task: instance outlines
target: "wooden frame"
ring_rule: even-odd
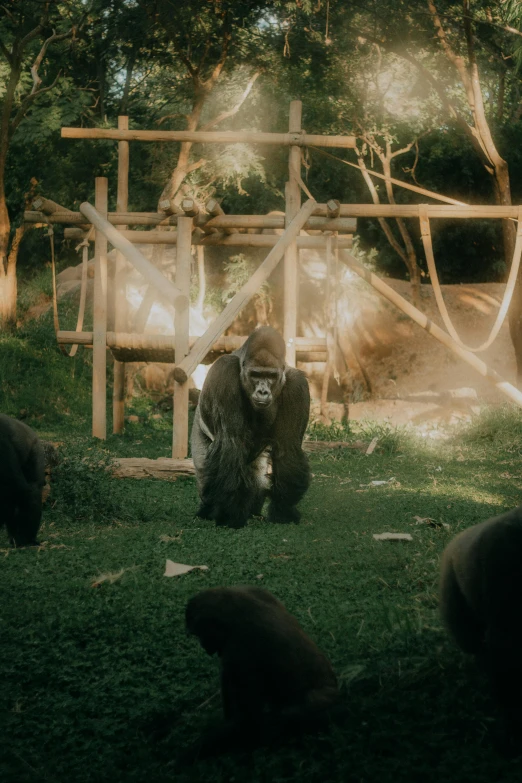
[[[428,218],[481,218],[518,219],[519,206],[340,204],[335,198],[322,205],[310,199],[301,208],[301,147],[311,146],[355,148],[355,137],[311,135],[301,129],[302,102],[294,100],[291,104],[288,133],[172,131],[129,130],[127,116],[118,118],[118,129],[62,128],[62,138],[111,139],[118,141],[118,192],[116,213],[107,213],[107,179],[97,177],[95,207],[85,202],[77,213],[40,196],[24,216],[27,223],[65,224],[65,237],[81,239],[92,224],[96,227],[95,246],[94,322],[92,332],[57,332],[58,343],[93,346],[93,436],[106,438],[106,351],[109,347],[122,361],[116,360],[113,399],[113,432],[122,432],[124,415],[124,361],[140,351],[162,361],[175,361],[173,452],[182,473],[188,446],[188,378],[208,353],[235,350],[247,337],[224,336],[224,332],[284,256],[284,331],[288,363],[295,365],[296,353],[310,361],[327,358],[327,339],[297,337],[299,249],[308,248],[326,249],[327,236],[300,236],[301,230],[334,232],[340,259],[390,301],[491,382],[511,400],[522,407],[522,393],[461,346],[413,306],[344,251],[350,248],[357,217],[420,218],[421,212]],[[180,206],[167,202],[159,205],[163,212],[128,213],[129,141],[212,143],[216,144],[243,143],[285,146],[289,148],[289,176],[285,189],[285,215],[226,215],[217,201],[211,200],[205,213],[190,199],[184,199]],[[210,245],[264,247],[271,249],[262,264],[201,337],[189,336],[189,308],[191,245]],[[175,306],[175,337],[129,333],[126,313],[116,304],[114,332],[107,329],[107,246],[108,241],[141,272],[164,300]],[[176,280],[174,285],[135,248],[138,243],[177,244]],[[282,235],[244,233],[250,230],[284,230]],[[120,271],[123,261],[117,260],[116,289],[121,284]],[[128,230],[132,226],[152,226],[150,231]],[[168,226],[177,226],[177,231],[161,230]],[[140,321],[146,317],[145,306]]]

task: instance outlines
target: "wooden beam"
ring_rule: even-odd
[[[500,206],[478,205],[467,206],[447,205],[426,205],[428,218],[476,218],[480,219],[491,218],[518,218],[518,206]],[[361,204],[340,204],[340,217],[380,217],[391,218],[398,217],[419,219],[419,205]],[[327,217],[327,204],[318,204],[314,214]]]
[[[127,348],[131,350],[165,350],[170,349],[172,353],[172,360],[174,362],[173,335],[164,335],[129,333],[117,333],[109,331],[107,335],[107,348]],[[246,340],[248,336],[228,335],[223,335],[213,343],[209,352],[231,352],[238,349]],[[58,331],[57,336],[58,344],[77,344],[87,346],[92,346],[93,340],[93,332]],[[296,342],[298,352],[315,353],[324,352],[326,347],[326,337],[297,337]],[[189,346],[192,347],[196,343],[199,337],[189,336]]]
[[[193,373],[197,366],[207,354],[218,337],[220,337],[231,324],[241,310],[260,288],[274,270],[288,246],[297,235],[315,207],[315,201],[310,199],[304,205],[262,263],[247,282],[228,304],[222,312],[198,340],[188,355],[174,371],[174,378],[182,383]]]
[[[125,263],[122,254],[118,252],[115,265],[113,288],[114,331],[118,332],[125,331],[127,327],[128,309],[127,310]],[[115,360],[113,371],[113,434],[121,434],[124,429],[125,401],[125,363]],[[118,142],[118,158],[117,213],[127,212],[128,206],[129,149],[129,143],[123,140]],[[128,116],[118,116],[118,129],[123,130],[128,130]]]
[[[182,292],[175,286],[141,254],[139,250],[102,216],[98,212],[91,204],[85,202],[80,205],[80,210],[95,227],[97,231],[101,231],[112,245],[123,254],[128,261],[151,283],[156,287],[160,295],[176,307],[184,307],[187,301],[186,294]]]
[[[263,133],[252,131],[178,131],[123,130],[94,128],[82,128],[62,127],[61,132],[62,138],[77,139],[101,139],[158,142],[156,141],[231,144],[242,143],[255,143],[268,145],[297,146],[303,147],[310,146],[316,146],[332,148],[353,148],[357,145],[355,136],[332,136],[301,133]]]
[[[106,424],[106,343],[107,321],[107,239],[103,232],[97,229],[95,243],[95,265],[94,288],[93,317],[93,354],[92,389],[92,435],[105,441],[107,435]],[[108,198],[108,180],[103,177],[97,177],[95,181],[95,195],[96,213],[102,217],[107,214]]]
[[[295,367],[296,361],[295,341],[297,330],[298,272],[298,251],[296,238],[289,245],[285,252],[284,267],[283,335],[286,346],[286,361],[291,367]],[[299,182],[301,173],[301,150],[299,146],[292,145],[289,152],[289,179],[285,187],[285,226],[289,225],[299,210],[301,202],[301,194]],[[289,132],[301,133],[302,101],[292,101],[290,105],[289,120]]]
[[[244,234],[236,233],[225,236],[221,236],[213,234],[204,237],[200,240],[193,243],[197,245],[210,246],[218,245],[223,246],[264,247],[272,247],[276,245],[280,237],[276,235],[251,234]],[[296,245],[298,250],[305,249],[322,249],[326,248],[326,237],[320,236],[300,236],[296,237]],[[339,247],[350,248],[353,242],[352,236],[339,237]]]
[[[273,247],[279,239],[278,235],[262,234],[252,234],[234,233],[227,235],[219,233],[199,236],[194,232],[191,244],[198,246],[209,246],[220,245],[234,247]],[[155,230],[147,231],[130,231],[120,230],[121,236],[134,244],[158,244],[173,245],[177,244],[177,232]],[[326,247],[326,237],[318,236],[301,236],[296,239],[298,249],[322,249]],[[65,228],[63,237],[67,239],[81,240],[85,236],[85,232],[76,228]],[[352,245],[352,236],[341,236],[338,240],[338,246],[349,249]]]
[[[518,206],[501,206],[479,205],[462,206],[454,205],[426,205],[428,218],[457,219],[467,218],[488,219],[518,219]],[[409,218],[419,218],[419,205],[361,204],[341,204],[339,210],[340,218],[379,217],[392,218],[396,217]],[[178,216],[165,217],[165,213],[109,213],[107,219],[114,225],[176,225]],[[56,212],[50,215],[34,211],[25,211],[24,216],[25,223],[38,223],[45,222],[69,225],[86,224],[85,216],[78,212]],[[317,204],[313,212],[314,217],[328,218],[328,209],[326,204]],[[240,225],[246,225],[249,219],[262,221],[266,218],[272,219],[278,216],[238,216],[243,221]],[[255,221],[249,227],[256,227]]]
[[[189,307],[191,260],[191,240],[193,224],[191,217],[179,218],[178,225],[178,242],[176,256],[176,286],[186,294],[186,304],[182,307],[176,307],[174,323],[175,327],[175,363],[179,365],[189,352]],[[182,383],[174,380],[173,405],[173,429],[172,458],[177,459],[183,459],[187,457],[188,451],[188,421],[189,399],[188,379]]]
[[[162,212],[134,212],[130,213],[117,211],[116,213],[108,213],[107,218],[108,222],[114,225],[122,226],[139,225],[176,225],[178,215],[173,215],[169,216]],[[38,211],[24,211],[24,222],[29,223],[38,223],[44,221],[54,224],[74,225],[85,224],[85,218],[81,212],[67,211],[57,211],[49,215]]]
[[[204,226],[205,230],[213,228],[220,229],[244,228],[275,229],[284,229],[285,225],[285,215],[227,215],[223,214],[210,218]],[[332,219],[320,217],[311,217],[307,222],[303,228],[309,230],[338,231],[344,233],[353,233],[356,229],[356,220],[352,218],[340,218]]]
[[[451,338],[449,334],[435,324],[425,315],[375,275],[360,264],[355,257],[345,251],[338,255],[348,267],[368,283],[386,298],[404,312],[436,339],[443,344],[453,353],[461,358],[495,386],[495,388],[520,407],[522,407],[522,392],[516,388],[488,366],[474,354],[462,348]]]
[[[195,469],[192,459],[180,459],[160,458],[156,459],[131,457],[133,458],[113,458],[111,465],[112,475],[116,478],[155,479],[175,481],[178,476],[185,477],[195,476]],[[303,450],[308,453],[319,453],[331,450],[357,450],[365,452],[369,444],[358,441],[351,443],[340,441],[303,441]]]

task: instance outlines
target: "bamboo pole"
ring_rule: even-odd
[[[94,289],[93,318],[93,364],[92,387],[92,436],[105,440],[106,436],[106,343],[107,321],[107,239],[101,230],[97,229],[95,243],[95,266]],[[107,178],[97,177],[95,181],[95,198],[96,212],[102,216],[106,215],[108,203],[108,183]]]
[[[286,361],[289,366],[296,367],[295,341],[297,330],[298,273],[298,250],[295,238],[285,252],[284,265],[284,314],[283,335],[286,346]],[[301,194],[299,185],[301,166],[301,148],[295,145],[290,147],[289,156],[289,179],[285,187],[285,225],[289,225],[299,210],[301,202]],[[289,120],[289,131],[297,133],[301,131],[302,101],[292,101],[290,105]]]
[[[443,344],[452,352],[461,358],[471,366],[481,375],[486,378],[503,394],[522,408],[522,392],[516,388],[488,366],[474,354],[462,348],[443,330],[429,319],[420,311],[379,278],[364,267],[350,254],[345,251],[339,254],[342,261],[353,271],[367,282],[386,298],[404,312],[436,339]]]
[[[315,201],[310,198],[304,205],[262,263],[243,287],[232,299],[218,317],[198,340],[188,355],[174,371],[174,377],[179,382],[183,382],[193,373],[197,366],[210,350],[213,344],[224,332],[230,325],[240,311],[254,295],[268,278],[277,265],[289,245],[297,235],[315,207]]]
[[[176,225],[177,221],[178,215],[167,215],[161,212],[121,212],[109,212],[107,216],[107,221],[113,225],[125,226],[136,225]],[[61,211],[57,211],[44,217],[45,213],[38,211],[24,211],[24,222],[29,223],[38,223],[44,220],[50,223],[56,224],[73,225],[80,224],[84,225],[87,222],[81,212],[77,212],[66,210],[61,206]]]
[[[195,244],[200,244],[204,246],[212,246],[216,245],[223,246],[266,247],[274,247],[279,239],[279,236],[272,235],[240,234],[221,236],[213,234],[204,237],[199,241],[195,241]],[[298,250],[305,249],[322,249],[326,248],[326,237],[320,236],[297,236],[295,242],[296,246]],[[350,248],[353,242],[352,236],[339,237],[339,247]]]
[[[214,216],[205,223],[204,230],[214,229],[227,230],[240,228],[279,229],[284,229],[285,225],[285,215],[227,215],[223,214]],[[307,230],[337,231],[345,233],[353,233],[356,229],[356,221],[352,218],[338,218],[334,219],[319,217],[311,217],[307,222],[303,228]]]
[[[127,260],[150,282],[156,287],[160,296],[176,307],[183,307],[187,300],[187,296],[175,286],[138,251],[129,240],[125,239],[119,231],[113,226],[88,202],[80,204],[80,210],[97,229],[103,233],[111,244],[124,255]]]
[[[112,477],[119,478],[148,479],[154,478],[162,480],[175,481],[178,476],[195,476],[194,464],[192,459],[182,459],[160,458],[156,459],[133,457],[129,458],[113,458],[111,466]],[[342,441],[303,441],[302,448],[307,453],[319,453],[330,450],[358,450],[366,453],[369,444],[359,441],[349,443]]]
[[[242,247],[274,247],[280,237],[273,235],[233,233],[229,235],[215,233],[199,237],[194,234],[192,244],[196,246],[217,246]],[[133,244],[158,244],[173,245],[177,244],[177,232],[153,230],[149,231],[120,231],[121,236]],[[321,236],[301,236],[296,238],[297,248],[302,249],[324,249],[326,245],[326,238]],[[81,240],[86,234],[81,229],[71,228],[66,228],[63,236],[67,239]],[[352,235],[339,237],[339,246],[349,249],[352,245]]]
[[[125,263],[122,254],[118,251],[116,259],[113,283],[114,301],[114,328],[116,332],[124,331],[127,325],[128,313],[126,295],[126,284]],[[120,434],[124,428],[125,402],[125,363],[115,360],[113,371],[113,434]],[[129,145],[128,141],[120,140],[118,144],[118,159],[117,212],[122,213],[128,210]],[[123,130],[128,130],[128,116],[118,116],[118,129]]]
[[[451,205],[436,205],[427,205],[426,209],[428,218],[442,218],[446,219],[469,218],[483,219],[488,218],[505,219],[509,218],[518,219],[518,206],[500,206],[478,205],[463,206]],[[357,217],[414,218],[419,219],[419,205],[361,204],[340,204],[340,217]],[[327,216],[327,204],[318,204],[314,214],[318,216]]]
[[[191,217],[179,218],[178,225],[178,242],[176,256],[176,284],[179,289],[186,293],[187,298],[185,307],[176,307],[175,316],[175,362],[178,366],[189,352],[189,305],[191,258],[191,241],[193,224]],[[188,379],[181,383],[175,378],[173,397],[173,430],[172,459],[183,459],[187,457],[188,451],[188,414],[189,398]]]
[[[107,334],[107,348],[127,348],[131,350],[159,350],[170,349],[173,355],[172,336],[168,335],[162,335],[135,333],[118,333],[110,331]],[[89,347],[93,345],[93,332],[89,331],[78,332],[74,331],[58,331],[57,336],[58,344],[77,344]],[[236,335],[223,335],[216,340],[211,347],[209,352],[231,352],[241,347],[246,340],[248,336]],[[296,342],[297,352],[310,353],[317,353],[324,352],[326,348],[326,337],[297,337]],[[189,336],[189,344],[191,348],[200,337],[194,336]]]
[[[426,206],[428,218],[455,219],[469,218],[486,219],[518,219],[518,206],[472,205],[464,206],[431,204]],[[419,219],[419,205],[361,204],[341,204],[339,208],[339,218],[377,217],[394,218],[394,217]],[[114,225],[177,225],[178,215],[167,216],[163,213],[109,213],[107,220]],[[85,216],[80,212],[56,212],[49,215],[36,211],[25,211],[24,222],[29,223],[47,222],[53,224],[77,225],[86,223]],[[228,218],[239,218],[238,227],[280,228],[282,226],[272,224],[282,216],[224,216]],[[314,217],[328,218],[328,205],[318,203],[314,211]],[[207,218],[201,214],[195,221],[196,225],[206,225]]]
[[[355,136],[331,136],[300,133],[265,133],[250,131],[180,131],[123,130],[94,128],[82,128],[62,127],[61,132],[61,138],[78,139],[103,139],[158,142],[158,141],[173,142],[216,143],[221,144],[254,143],[269,145],[298,146],[302,147],[311,146],[334,148],[354,148],[356,144]]]

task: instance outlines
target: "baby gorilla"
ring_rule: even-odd
[[[521,613],[522,587],[522,505],[508,512],[466,529],[454,538],[444,551],[441,564],[440,605],[442,618],[447,628],[463,651],[476,655],[489,677],[496,702],[503,716],[506,741],[522,740],[522,617]]]
[[[186,610],[186,624],[188,632],[197,636],[202,646],[210,656],[216,653],[221,657],[221,689],[223,710],[227,725],[224,730],[206,741],[206,753],[227,750],[231,739],[239,743],[279,738],[282,733],[308,728],[334,704],[338,696],[336,677],[328,660],[301,628],[297,621],[271,593],[261,588],[245,586],[241,587],[208,589],[199,593],[188,602]]]
[[[5,524],[11,545],[18,547],[38,544],[36,537],[40,525],[42,512],[42,492],[45,482],[45,458],[44,449],[35,432],[22,422],[0,413],[0,527]]]

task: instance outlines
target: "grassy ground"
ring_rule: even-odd
[[[302,505],[302,525],[277,526],[257,521],[236,532],[193,518],[197,500],[193,479],[171,482],[112,480],[102,466],[111,454],[167,456],[170,442],[168,421],[144,421],[101,447],[62,420],[45,415],[34,423],[45,436],[63,441],[63,460],[55,475],[51,499],[45,509],[41,549],[0,550],[0,779],[6,783],[176,782],[336,781],[364,783],[434,781],[486,783],[520,781],[520,763],[500,757],[491,743],[492,713],[485,683],[475,667],[446,638],[438,619],[436,589],[439,556],[448,539],[461,529],[519,504],[522,480],[520,470],[521,417],[507,409],[484,417],[449,443],[433,447],[381,430],[381,446],[369,457],[355,450],[312,457],[313,483]],[[183,630],[186,599],[205,586],[260,584],[280,598],[330,658],[342,684],[342,715],[324,733],[269,751],[205,761],[189,769],[176,769],[176,755],[196,739],[203,725],[219,714],[218,665]],[[209,569],[170,579],[163,577],[166,558],[183,563],[208,565]],[[373,532],[411,532],[412,543],[375,542]],[[100,575],[121,573],[119,578],[92,585]],[[383,486],[369,486],[371,480],[397,479]],[[380,428],[367,428],[366,440]],[[418,524],[415,516],[435,520]]]
[[[45,438],[61,442],[62,460],[53,477],[53,491],[45,508],[40,549],[0,550],[0,776],[1,783],[151,783],[288,781],[362,783],[520,781],[520,764],[500,757],[491,743],[493,713],[484,681],[474,665],[452,646],[439,625],[436,591],[438,560],[446,541],[461,529],[520,503],[522,416],[506,408],[484,415],[451,441],[432,448],[375,424],[366,425],[362,438],[380,437],[378,448],[369,458],[357,451],[333,452],[311,458],[314,481],[302,504],[303,520],[300,526],[275,526],[257,520],[238,532],[193,519],[197,501],[193,479],[170,482],[113,480],[104,468],[111,456],[168,456],[171,436],[169,416],[152,420],[153,406],[139,399],[133,408],[141,423],[128,425],[125,436],[99,444],[90,439],[90,355],[83,350],[72,360],[58,355],[50,313],[11,333],[0,334],[0,411],[25,418]],[[342,713],[325,733],[272,750],[202,762],[190,769],[176,769],[177,754],[195,741],[204,725],[219,717],[218,664],[184,633],[183,616],[187,598],[206,586],[257,583],[275,592],[332,660],[342,685]],[[163,576],[166,558],[208,567],[171,580]],[[412,543],[375,542],[373,532],[411,532]],[[61,307],[62,328],[74,328],[76,308],[74,301]],[[318,428],[310,436],[329,439],[362,435]],[[21,302],[28,309],[43,286],[38,280]],[[369,483],[393,477],[396,481],[379,487]]]

